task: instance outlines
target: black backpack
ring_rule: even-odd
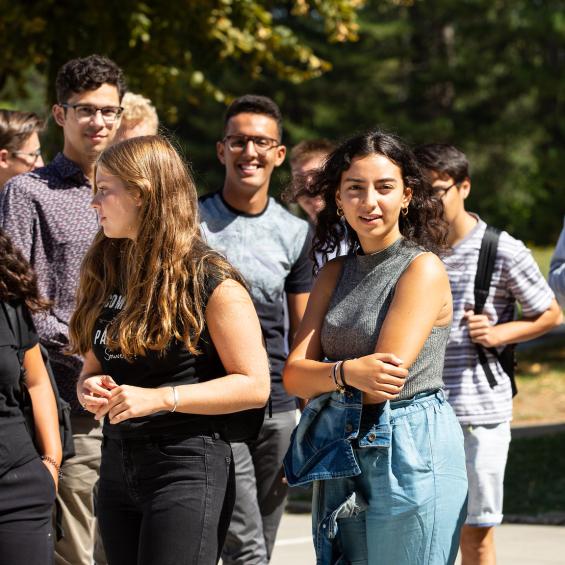
[[[487,299],[490,289],[500,234],[500,230],[487,225],[481,244],[474,286],[475,304],[474,310],[475,314],[481,314]],[[512,389],[512,397],[518,393],[515,378],[515,369],[516,365],[514,344],[509,344],[500,352],[495,348],[486,348],[476,343],[479,360],[491,388],[495,387],[498,383],[489,365],[487,352],[495,357],[510,380]]]
[[[19,305],[15,308],[8,303],[2,302],[3,307],[11,330],[18,346],[18,356],[21,368],[20,387],[20,405],[25,418],[28,431],[35,445],[35,428],[31,398],[25,384],[25,375],[23,367],[23,362],[24,352],[22,348],[21,323],[22,311]],[[42,346],[40,346],[41,351],[54,394],[57,406],[57,410],[62,448],[62,462],[75,455],[75,450],[71,427],[71,409],[69,403],[60,396],[58,389],[50,363],[46,349]]]

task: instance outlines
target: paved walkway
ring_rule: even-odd
[[[498,528],[496,533],[497,551],[497,565],[565,565],[565,526],[518,525],[512,524],[504,524]],[[306,514],[285,514],[282,521],[271,565],[311,565],[315,563],[313,548],[310,533],[310,516]]]

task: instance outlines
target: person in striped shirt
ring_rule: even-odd
[[[449,225],[448,242],[451,252],[444,259],[450,281],[453,298],[453,321],[447,348],[443,376],[448,398],[463,429],[469,485],[468,515],[461,536],[462,565],[491,565],[495,564],[494,527],[502,522],[503,479],[510,440],[510,422],[512,418],[512,392],[510,379],[494,355],[487,351],[488,364],[497,382],[492,387],[478,358],[477,344],[486,348],[502,348],[507,345],[526,341],[542,335],[561,322],[562,315],[553,293],[546,282],[530,252],[523,243],[503,231],[500,236],[490,291],[482,314],[474,314],[474,286],[480,247],[487,225],[479,216],[465,210],[465,201],[471,189],[468,160],[463,152],[453,146],[444,144],[427,144],[416,149],[415,153],[435,193],[444,204],[444,218]],[[514,320],[515,302],[521,304],[522,319]]]

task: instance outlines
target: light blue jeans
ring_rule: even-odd
[[[466,515],[467,483],[462,430],[442,391],[431,394],[424,393],[412,399],[384,404],[376,422],[358,441],[354,451],[362,473],[354,477],[316,481],[314,488],[313,511],[313,528],[318,565],[368,564],[373,565],[444,565],[454,563],[458,550],[460,530]],[[378,439],[379,429],[386,428],[386,419],[390,422],[390,433]]]

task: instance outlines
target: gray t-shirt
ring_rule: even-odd
[[[309,257],[311,242],[308,224],[290,213],[270,197],[266,207],[260,214],[250,215],[237,210],[227,204],[219,192],[200,197],[201,232],[209,245],[223,254],[239,270],[246,280],[261,323],[269,357],[271,370],[271,399],[274,412],[293,410],[296,406],[295,399],[286,393],[282,384],[282,371],[286,357],[284,337],[284,306],[285,294],[305,293],[310,291],[312,283],[312,263]]]

